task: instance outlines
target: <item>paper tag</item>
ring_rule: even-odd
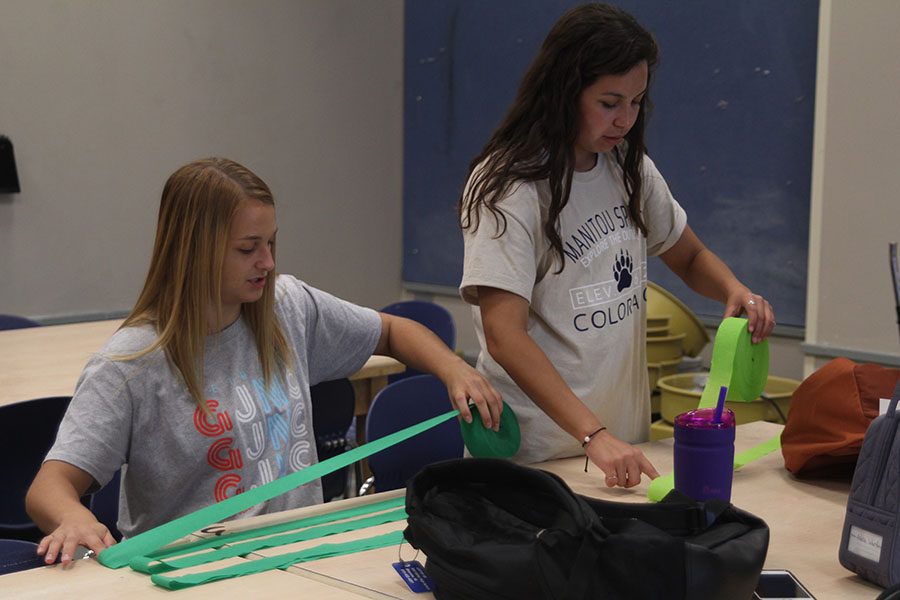
[[[422,564],[416,560],[411,561],[405,561],[392,563],[392,565],[411,590],[417,593],[428,592],[432,591],[433,586],[430,578],[426,573]]]
[[[889,407],[891,400],[889,399],[881,398],[879,402],[879,411],[880,409],[879,415],[885,415]]]
[[[848,550],[852,553],[877,563],[880,561],[883,536],[870,532],[856,526],[851,526],[849,534],[848,545]]]

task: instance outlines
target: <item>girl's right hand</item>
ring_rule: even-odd
[[[93,516],[85,517],[80,516],[66,521],[51,533],[43,538],[38,545],[37,554],[44,556],[46,565],[56,563],[57,556],[60,556],[60,561],[64,566],[71,563],[77,547],[81,545],[91,550],[98,555],[102,550],[117,543],[106,526],[98,522]]]
[[[593,437],[585,447],[585,451],[589,459],[605,473],[605,482],[608,487],[614,487],[618,486],[626,488],[634,487],[640,483],[642,474],[646,474],[650,479],[654,479],[660,475],[650,462],[638,448],[618,439],[606,429]]]

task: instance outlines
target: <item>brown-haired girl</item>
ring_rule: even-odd
[[[633,444],[649,439],[649,389],[645,349],[647,256],[658,256],[695,291],[725,303],[724,317],[747,313],[754,343],[770,335],[775,322],[770,303],[744,286],[717,256],[700,242],[652,161],[645,155],[644,134],[648,89],[659,51],[652,35],[623,10],[600,4],[586,4],[566,12],[553,27],[523,79],[515,99],[502,123],[470,166],[470,176],[459,206],[465,241],[464,273],[460,288],[463,299],[471,304],[481,347],[478,367],[501,393],[520,421],[523,442],[515,460],[528,463],[583,453],[605,473],[607,486],[635,486],[643,473],[655,478],[657,471]]]

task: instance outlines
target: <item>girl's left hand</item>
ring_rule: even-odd
[[[441,373],[440,377],[447,388],[453,406],[459,410],[462,418],[467,422],[472,422],[472,416],[469,407],[470,402],[476,405],[484,427],[498,431],[502,409],[502,400],[498,391],[481,374],[462,359],[458,358]]]
[[[752,343],[758,343],[770,335],[776,323],[773,308],[769,302],[760,295],[752,293],[749,289],[743,288],[730,294],[727,300],[724,317],[734,317],[746,314],[748,321],[748,329],[751,334]]]

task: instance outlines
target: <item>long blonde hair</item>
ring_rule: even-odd
[[[136,359],[162,347],[168,361],[180,374],[191,396],[202,410],[206,410],[203,392],[203,364],[210,302],[221,317],[222,270],[233,217],[243,203],[251,199],[274,207],[274,199],[268,186],[250,170],[231,160],[214,157],[194,161],[180,168],[169,177],[162,194],[155,241],[149,271],[141,293],[122,327],[150,324],[157,330],[158,340],[138,353],[117,358],[125,360]],[[291,356],[284,333],[274,311],[274,272],[266,280],[262,296],[257,302],[242,304],[241,311],[254,335],[261,367],[266,385],[271,382],[278,364],[289,365]]]

